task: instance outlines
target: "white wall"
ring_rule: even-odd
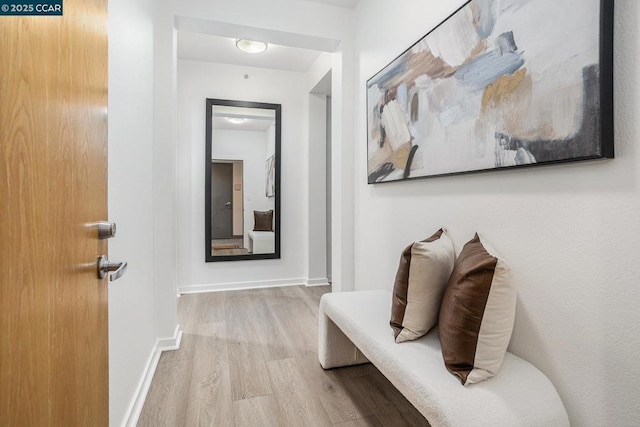
[[[327,253],[327,226],[327,193],[326,189],[327,185],[326,170],[327,153],[326,149],[327,139],[327,105],[327,96],[311,93],[308,96],[308,112],[309,116],[308,135],[309,154],[308,165],[309,174],[308,187],[308,213],[309,217],[308,226],[309,239],[308,264],[308,276],[311,284],[328,284],[326,259]]]
[[[152,168],[153,146],[153,25],[153,0],[122,1],[110,0],[109,5],[109,169],[109,220],[117,224],[117,236],[109,241],[109,258],[114,261],[128,261],[128,271],[121,279],[109,283],[109,320],[110,422],[112,426],[121,425],[135,395],[156,340],[153,269],[154,242],[153,227],[153,177]]]
[[[175,24],[193,31],[204,31],[215,35],[260,39],[265,38],[286,45],[331,51],[332,75],[332,90],[334,106],[332,119],[333,127],[331,138],[336,149],[332,152],[333,175],[332,179],[333,217],[337,218],[332,228],[333,251],[332,256],[333,290],[347,290],[353,288],[353,143],[354,69],[353,10],[314,2],[293,0],[274,0],[267,2],[259,0],[160,0],[157,5],[157,15],[155,33],[156,70],[155,77],[156,103],[156,141],[159,146],[154,163],[154,171],[170,170],[169,175],[157,178],[168,186],[166,196],[170,201],[173,196],[174,183],[169,181],[175,165],[177,153],[171,158],[169,151],[177,148],[177,137],[175,89]],[[157,228],[159,233],[162,225],[172,234],[179,221],[168,212]],[[192,278],[181,274],[180,283],[190,283]],[[175,206],[181,206],[185,201],[183,192]],[[176,254],[170,252],[161,254],[167,259]],[[177,238],[185,239],[180,232]],[[167,304],[166,297],[160,303]],[[184,218],[179,223],[184,226]]]
[[[636,308],[640,297],[640,264],[637,259],[640,249],[640,152],[639,147],[640,84],[637,71],[640,52],[640,3],[630,0],[616,3],[615,59],[616,160],[437,178],[380,185],[366,185],[366,80],[461,5],[457,0],[434,1],[404,0],[391,3],[383,0],[361,1],[356,11],[358,22],[358,51],[356,129],[355,184],[355,229],[356,289],[391,288],[402,249],[410,242],[426,237],[442,226],[448,227],[458,249],[479,230],[510,262],[519,290],[516,324],[511,346],[512,351],[530,361],[550,377],[565,403],[573,426],[637,425],[640,408],[640,370],[636,366],[640,352],[640,311]]]
[[[319,285],[328,284],[332,280],[331,273],[332,252],[331,243],[331,223],[332,207],[330,190],[332,177],[330,172],[332,159],[330,145],[332,129],[331,124],[331,103],[333,63],[331,54],[322,53],[307,72],[308,108],[308,159],[309,171],[307,201],[309,208],[308,230],[310,243],[308,253],[308,272],[309,284]],[[332,291],[348,290],[343,288],[343,283],[333,283]],[[349,286],[354,285],[351,279]]]
[[[275,122],[273,121],[267,131],[267,139],[266,158],[265,160],[269,158],[275,154],[275,141],[276,137],[275,132],[276,131],[275,126]]]
[[[178,165],[178,268],[180,288],[197,285],[224,285],[240,283],[298,283],[305,278],[304,257],[307,242],[304,228],[306,209],[304,202],[306,169],[304,144],[306,120],[304,112],[306,74],[185,60],[178,60],[178,128],[179,136]],[[204,258],[204,176],[205,98],[231,99],[282,104],[281,175],[281,239],[281,259],[267,260],[205,263]],[[264,174],[264,159],[260,171]]]
[[[156,318],[156,334],[160,337],[171,337],[177,330],[177,304],[176,297],[177,275],[177,194],[176,155],[177,151],[176,74],[176,32],[174,28],[174,17],[166,13],[170,0],[155,0],[154,5],[154,32],[153,49],[154,55],[153,92],[154,96],[153,117],[154,121],[153,168],[154,249],[154,271]]]

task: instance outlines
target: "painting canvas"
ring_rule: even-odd
[[[266,161],[266,197],[275,197],[275,155],[271,155]]]
[[[520,166],[613,157],[613,121],[612,68],[613,0],[472,0],[462,6],[448,18],[370,79],[367,83],[368,182],[373,183]]]

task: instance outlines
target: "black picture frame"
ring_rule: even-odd
[[[558,12],[558,8],[568,8],[576,3],[566,0],[524,0],[508,3],[501,15],[494,17],[493,28],[498,34],[486,35],[487,31],[474,13],[482,8],[491,8],[498,3],[469,0],[367,81],[367,176],[369,184],[599,159],[614,158],[613,42],[614,0],[587,0],[579,6],[588,8],[585,20],[568,23],[569,15]],[[515,91],[534,97],[542,105],[543,95],[534,91],[541,87],[563,102],[581,109],[582,119],[573,135],[567,131],[560,137],[542,137],[542,126],[538,127],[538,134],[514,118],[511,123],[491,122],[489,107],[505,102],[496,116],[514,114],[509,102],[522,109],[521,115],[549,114],[546,125],[561,118],[540,109],[524,110],[526,99],[517,97]],[[526,57],[542,50],[536,44],[541,36],[551,38],[556,34],[544,29],[554,28],[566,37],[555,42],[585,47],[576,57],[589,59],[597,57],[596,63],[587,62],[582,69],[578,60],[567,57],[565,63],[550,55],[555,62],[551,71],[527,68],[543,62],[541,57]],[[454,29],[475,25],[481,44],[466,46],[470,56],[460,63],[452,65],[444,59],[446,49],[434,52],[433,46],[444,49],[448,45],[440,40],[456,39]],[[567,84],[566,92],[571,93],[571,85],[581,83],[582,93],[564,100],[562,90],[553,91],[554,83],[562,89],[562,84],[550,77],[541,84],[530,76],[535,73],[535,78],[551,76],[559,69],[577,78]],[[531,21],[530,5],[539,14],[546,13],[548,20],[527,25],[540,25],[538,39],[518,39],[522,26],[515,19],[519,15]],[[522,79],[508,101],[495,94],[517,79]],[[563,25],[579,29],[574,40],[567,40]],[[493,125],[514,128],[517,132],[493,132]],[[469,121],[446,125],[451,118],[445,114],[459,114],[452,119],[465,118]],[[489,72],[483,77],[481,65],[491,72],[501,71],[494,80]],[[532,88],[530,92],[525,91],[524,80]],[[476,133],[470,138],[459,137],[472,134],[472,124]],[[461,107],[455,106],[454,102],[470,105]],[[578,116],[568,111],[567,117]],[[466,24],[470,17],[475,24]],[[438,101],[445,105],[440,111]],[[592,21],[597,24],[586,29]]]

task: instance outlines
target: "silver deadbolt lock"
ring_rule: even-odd
[[[116,233],[116,224],[104,221],[97,222],[98,234],[98,239],[106,239],[114,237]]]
[[[97,271],[99,279],[103,279],[108,273],[112,273],[109,277],[110,281],[114,281],[120,278],[126,272],[127,266],[127,262],[113,262],[109,261],[105,254],[97,258]]]

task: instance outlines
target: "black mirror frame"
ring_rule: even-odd
[[[280,259],[281,233],[281,191],[280,187],[281,177],[281,104],[264,103],[258,102],[216,99],[206,98],[206,124],[205,147],[205,262],[237,261],[246,260]],[[212,133],[212,114],[214,105],[249,108],[254,108],[274,110],[275,114],[275,197],[274,204],[275,216],[274,220],[275,236],[275,249],[274,253],[260,254],[230,255],[211,256],[211,183]]]

